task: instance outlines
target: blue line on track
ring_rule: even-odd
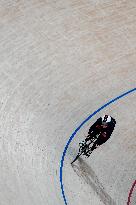
[[[95,111],[84,120],[77,128],[70,137],[64,149],[61,160],[60,165],[60,183],[62,195],[65,205],[67,205],[67,202],[66,197],[64,191],[63,178],[62,180],[63,172],[64,158],[65,156],[69,145],[76,134],[84,124],[88,121],[95,115],[103,109],[109,105],[123,97],[124,97],[129,94],[135,91],[136,91],[136,88],[134,88],[130,90],[111,100],[105,104]]]

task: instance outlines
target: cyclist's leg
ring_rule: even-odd
[[[92,151],[97,148],[98,145],[97,142],[98,141],[94,142],[93,146],[91,147],[91,151]]]
[[[94,143],[91,149],[92,151],[98,147],[98,146],[102,145],[105,141],[101,139],[103,138],[99,137]]]
[[[85,141],[88,142],[86,141],[91,141],[96,137],[96,133],[93,132],[91,133],[86,137]]]

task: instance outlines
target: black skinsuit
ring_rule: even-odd
[[[90,137],[91,138],[93,136],[97,136],[95,135],[101,133],[99,132],[103,133],[106,132],[106,137],[105,137],[101,134],[95,142],[93,146],[92,145],[92,150],[95,149],[96,145],[100,145],[106,142],[110,137],[114,129],[116,122],[114,118],[111,118],[111,122],[107,123],[108,126],[105,128],[103,128],[101,127],[102,123],[102,118],[100,117],[90,128],[88,134],[89,134],[88,139],[88,141]]]

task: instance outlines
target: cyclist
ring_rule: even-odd
[[[99,134],[98,138],[94,143],[91,149],[91,151],[92,151],[102,144],[106,142],[110,137],[114,129],[116,122],[114,118],[108,115],[104,115],[104,116],[99,118],[90,128],[88,134],[88,135],[85,140],[86,142],[92,139],[93,138],[94,138]]]

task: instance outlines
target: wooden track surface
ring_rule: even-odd
[[[85,118],[109,100],[132,88],[136,87],[136,0],[116,0],[47,0],[0,0],[0,7],[0,205],[65,205],[61,194],[59,178],[59,170],[61,155],[68,140],[73,131]],[[136,109],[136,93],[133,93],[108,107],[96,115],[81,129],[72,142],[66,155],[63,173],[65,191],[69,205],[126,205],[129,191],[136,177]],[[93,153],[90,158],[79,161],[73,168],[70,164],[77,151],[78,144],[85,136],[90,125],[100,116],[105,113],[112,115],[117,120],[117,125],[110,140]],[[133,196],[133,205],[135,204],[136,197]]]

